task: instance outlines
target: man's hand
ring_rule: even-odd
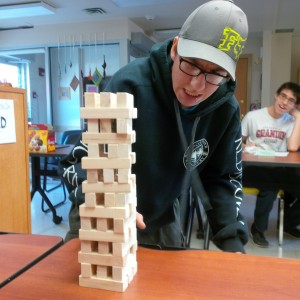
[[[146,227],[146,225],[143,220],[143,215],[137,212],[136,215],[136,226],[140,229],[145,229]]]

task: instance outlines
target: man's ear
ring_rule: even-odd
[[[173,39],[173,43],[170,51],[170,56],[173,61],[175,60],[177,52],[178,36],[177,36]]]

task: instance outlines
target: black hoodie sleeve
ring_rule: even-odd
[[[212,206],[211,210],[207,212],[208,217],[213,233],[213,241],[221,250],[232,252],[244,252],[244,246],[248,240],[248,230],[247,223],[240,213],[240,208],[243,200],[242,183],[242,149],[241,130],[238,109],[229,122],[224,134],[218,142],[205,168],[201,177]]]

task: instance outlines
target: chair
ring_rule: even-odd
[[[278,205],[278,240],[279,246],[282,246],[283,242],[284,221],[284,191],[280,189],[277,195]],[[253,195],[257,196],[259,192],[259,189],[253,188],[245,187],[244,186],[243,191],[244,194]]]
[[[64,200],[61,202],[55,205],[55,207],[56,207],[63,204],[66,200],[66,193],[65,186],[62,180],[57,176],[50,175],[49,171],[57,170],[59,161],[61,159],[58,157],[55,156],[51,157],[46,157],[44,158],[44,162],[43,175],[44,173],[43,182],[43,190],[47,192],[50,192],[62,186],[64,195]],[[73,144],[75,145],[77,141],[81,138],[82,131],[80,130],[71,130],[67,131],[64,131],[60,139],[60,144]],[[60,182],[60,183],[49,189],[47,189],[47,177],[55,177],[59,178]],[[42,209],[43,213],[49,211],[44,208],[44,199],[42,202]]]
[[[198,239],[203,238],[204,242],[203,247],[204,251],[209,249],[210,234],[210,226],[206,215],[205,212],[201,213],[201,206],[199,197],[190,187],[188,198],[188,208],[185,225],[185,232],[186,242],[185,246],[189,248],[190,247],[191,237],[193,226],[194,216],[196,212],[196,214],[198,222],[197,237]]]

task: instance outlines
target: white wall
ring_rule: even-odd
[[[263,38],[263,67],[262,72],[263,76],[262,81],[262,106],[265,107],[271,105],[274,101],[274,95],[279,86],[284,82],[292,80],[291,67],[293,62],[292,61],[292,40],[293,38],[291,33],[274,33],[270,31],[265,31]]]
[[[251,82],[251,99],[249,99],[251,103],[260,103],[261,101],[261,81],[262,65],[261,54],[262,42],[262,38],[258,37],[256,38],[248,38],[245,49],[244,48],[243,54],[248,54],[252,55],[252,62],[251,71],[252,75]]]

